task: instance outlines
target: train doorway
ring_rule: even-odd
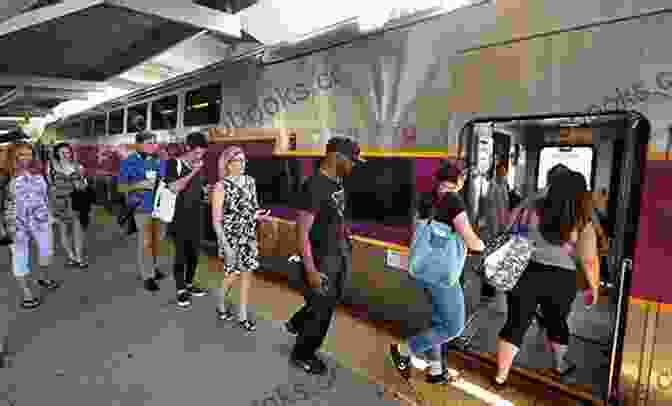
[[[614,392],[619,380],[635,240],[638,227],[642,177],[650,133],[650,125],[642,115],[632,112],[615,111],[596,114],[579,113],[529,116],[484,118],[471,121],[462,131],[460,143],[469,169],[464,192],[472,223],[477,224],[481,237],[487,239],[501,231],[488,220],[493,207],[500,207],[502,202],[489,202],[495,194],[488,193],[494,184],[504,185],[508,192],[507,208],[525,204],[545,196],[549,168],[561,164],[583,175],[594,198],[595,205],[594,222],[599,224],[601,268],[601,300],[593,308],[585,306],[582,292],[577,292],[568,321],[571,334],[568,357],[577,365],[576,371],[566,377],[551,373],[552,357],[545,349],[543,315],[538,313],[514,365],[514,370],[531,379],[546,383],[550,381],[561,390],[570,392],[587,401],[607,401]],[[454,344],[459,349],[493,363],[497,336],[506,320],[506,295],[502,292],[494,292],[494,300],[486,300],[486,285],[474,266],[466,266],[464,279],[467,308],[470,315],[464,335]]]

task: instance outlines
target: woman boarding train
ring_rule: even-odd
[[[465,322],[465,304],[463,290],[459,281],[464,265],[464,252],[454,258],[455,263],[451,264],[452,283],[430,283],[419,278],[415,280],[418,286],[430,294],[432,307],[431,327],[427,330],[409,338],[403,343],[391,346],[389,355],[398,371],[404,374],[408,373],[412,357],[423,358],[429,362],[429,373],[426,381],[430,383],[443,384],[452,382],[460,377],[448,375],[442,361],[442,345],[462,334]],[[464,168],[454,162],[445,162],[435,175],[436,181],[433,191],[432,208],[434,212],[433,220],[451,226],[456,233],[456,242],[460,250],[484,251],[484,244],[474,231],[467,216],[466,206],[459,193],[463,188],[465,175]]]

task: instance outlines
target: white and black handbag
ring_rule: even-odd
[[[520,220],[526,209],[522,209],[513,223],[507,230],[486,242],[480,272],[484,276],[487,283],[499,291],[509,291],[513,289],[529,264],[535,247],[533,242],[521,231]],[[514,229],[515,224],[519,226]]]

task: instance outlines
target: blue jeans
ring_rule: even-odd
[[[418,354],[425,353],[430,351],[435,354],[441,354],[441,345],[461,335],[464,329],[465,321],[465,304],[462,286],[459,282],[450,287],[431,285],[416,279],[417,286],[428,291],[431,297],[432,305],[432,310],[431,327],[419,334],[408,339],[409,348],[413,353]]]

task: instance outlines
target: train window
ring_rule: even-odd
[[[208,86],[191,91],[186,93],[186,99],[184,117],[184,126],[186,127],[213,124],[219,123],[221,110],[221,84],[217,84]]]
[[[129,133],[142,131],[146,130],[146,126],[148,110],[148,105],[146,103],[128,107],[127,122],[127,132]],[[143,124],[141,128],[137,128],[136,120],[141,116]]]
[[[94,118],[93,123],[93,135],[97,137],[100,136],[104,136],[106,133],[106,117],[107,116],[104,115]]]
[[[172,95],[152,102],[151,107],[152,111],[151,118],[151,130],[167,130],[176,128],[178,107],[178,95]]]
[[[546,177],[549,170],[554,166],[558,164],[563,164],[572,170],[582,173],[585,177],[590,191],[593,180],[593,165],[594,151],[592,147],[545,147],[540,150],[538,173],[538,180],[537,185],[538,189],[542,189],[546,187],[547,181]]]
[[[109,134],[119,134],[123,133],[124,129],[124,110],[117,110],[109,113]]]

